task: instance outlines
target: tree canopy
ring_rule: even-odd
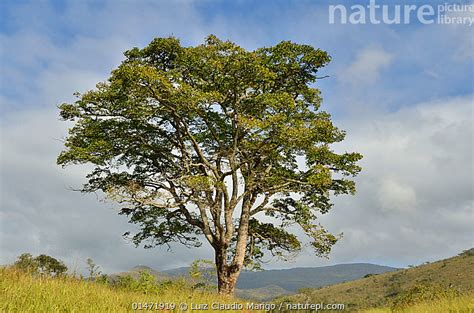
[[[61,118],[75,122],[65,142],[65,149],[56,160],[60,165],[90,163],[96,166],[83,189],[87,193],[101,190],[122,205],[121,214],[127,215],[140,229],[130,237],[136,245],[143,243],[148,247],[179,242],[188,246],[198,246],[204,237],[216,251],[216,262],[221,293],[230,293],[223,285],[226,280],[234,281],[244,265],[257,265],[266,252],[282,257],[301,250],[301,240],[288,229],[297,224],[308,237],[317,255],[327,255],[337,238],[317,222],[317,214],[327,213],[331,208],[330,195],[355,193],[355,184],[350,178],[361,170],[355,163],[363,157],[357,153],[335,153],[330,145],[344,139],[345,133],[333,125],[330,114],[320,109],[321,101],[320,92],[315,86],[318,71],[331,60],[327,53],[311,46],[284,41],[274,46],[248,51],[229,41],[222,41],[211,34],[202,45],[184,48],[176,38],[156,38],[144,49],[134,48],[125,52],[125,59],[106,82],[98,83],[95,89],[77,95],[77,102],[59,105]]]
[[[14,264],[18,268],[33,274],[38,274],[52,276],[57,276],[64,275],[68,269],[66,265],[61,261],[53,257],[43,254],[34,257],[29,253],[24,253],[19,256]]]

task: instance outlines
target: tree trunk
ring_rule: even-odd
[[[218,287],[218,293],[221,295],[230,296],[234,295],[236,285],[238,277],[240,274],[241,269],[235,266],[231,266],[227,265],[226,255],[223,248],[218,248],[215,252],[215,261],[217,273]]]
[[[218,273],[218,293],[221,295],[229,296],[233,296],[234,294],[238,276],[238,274],[220,273]]]
[[[243,198],[242,211],[239,226],[234,257],[230,265],[227,262],[227,251],[228,243],[222,242],[219,244],[214,245],[215,251],[215,262],[217,270],[218,282],[218,293],[222,295],[227,295],[231,296],[234,294],[237,280],[243,267],[246,251],[246,247],[248,235],[249,220],[250,214],[250,209],[256,198],[251,196],[246,196]]]

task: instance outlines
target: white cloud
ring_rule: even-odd
[[[338,79],[355,87],[371,85],[371,84],[375,83],[380,76],[380,72],[384,69],[388,68],[392,62],[393,56],[382,49],[370,48],[365,48],[358,53],[353,63],[351,64],[344,70],[338,74]]]
[[[473,146],[473,95],[465,96],[409,106],[392,113],[375,114],[339,121],[346,128],[348,135],[346,142],[340,145],[347,151],[358,151],[364,155],[361,165],[363,170],[356,180],[358,189],[356,196],[337,199],[335,209],[322,219],[333,232],[344,232],[345,236],[334,249],[333,258],[350,261],[355,259],[364,260],[382,259],[391,264],[398,262],[409,264],[451,256],[471,246],[474,233],[472,222],[474,215],[473,175],[474,171]],[[361,251],[367,254],[361,257]]]
[[[380,186],[378,190],[378,195],[382,211],[396,211],[393,213],[400,214],[407,213],[412,210],[416,209],[416,194],[414,190],[409,186],[404,185],[394,180],[388,179],[383,179]]]

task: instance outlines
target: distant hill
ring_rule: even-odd
[[[173,277],[165,273],[161,272],[155,270],[150,267],[142,265],[138,265],[129,270],[130,271],[116,273],[109,275],[109,279],[113,281],[117,279],[120,275],[121,276],[129,275],[136,279],[140,276],[140,272],[146,272],[154,276],[157,280],[158,281],[164,281],[168,280],[173,279]]]
[[[397,270],[396,268],[364,263],[357,263],[353,264],[341,264],[332,266],[295,268],[275,270],[253,271],[245,271],[241,273],[238,281],[236,294],[239,298],[253,300],[266,301],[277,297],[296,293],[301,288],[316,288],[353,280],[361,278],[368,274],[378,274]],[[164,271],[164,273],[173,277],[186,276],[189,271],[188,266]]]
[[[318,267],[296,268],[276,270],[268,270],[256,272],[243,272],[238,280],[237,287],[243,289],[261,288],[269,285],[276,285],[291,292],[295,292],[302,288],[315,288],[352,280],[358,279],[368,274],[378,274],[398,270],[395,268],[371,264],[361,263],[353,264],[342,264],[331,266]]]
[[[256,301],[263,302],[268,301],[277,297],[283,296],[285,295],[292,294],[292,292],[288,291],[277,285],[266,285],[268,286],[258,288],[250,289],[237,289],[235,294],[238,298],[243,299]]]
[[[305,302],[314,303],[342,303],[346,304],[346,309],[355,310],[377,307],[385,307],[389,306],[393,299],[416,285],[422,284],[429,285],[439,285],[446,287],[454,288],[464,294],[474,294],[474,249],[470,249],[454,257],[432,263],[428,263],[415,267],[377,275],[372,275],[369,277],[316,289],[307,289],[298,294],[287,296],[283,298],[275,299],[276,302],[285,301],[296,303],[301,303]]]
[[[254,289],[263,288],[269,286],[278,286],[290,293],[294,293],[300,288],[315,288],[352,280],[358,279],[368,274],[378,274],[397,270],[396,268],[364,263],[357,263],[353,264],[341,264],[332,266],[316,267],[306,267],[275,270],[253,271],[254,272],[246,271],[242,272],[237,283],[237,288],[242,289]],[[163,272],[169,275],[176,276],[187,275],[189,268],[184,267],[165,271]]]
[[[331,266],[319,267],[293,268],[287,269],[256,271],[258,272],[244,271],[240,276],[237,285],[237,296],[244,299],[261,300],[268,300],[276,297],[295,293],[301,288],[315,288],[352,280],[358,279],[368,274],[378,274],[398,270],[395,268],[371,264],[361,263],[354,264],[343,264]],[[173,279],[179,277],[187,277],[189,272],[189,267],[184,267],[161,271],[157,271],[147,266],[140,265],[135,267],[128,271],[110,275],[110,279],[114,280],[119,276],[130,275],[136,279],[139,275],[139,271],[146,271],[154,276],[160,281]]]

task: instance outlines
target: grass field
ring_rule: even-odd
[[[445,299],[423,303],[411,306],[405,309],[402,309],[395,311],[389,308],[373,309],[362,311],[364,313],[387,313],[392,312],[427,313],[470,313],[474,312],[474,296],[462,296],[452,299]]]
[[[176,281],[162,286],[154,291],[147,294],[142,291],[136,291],[113,287],[100,283],[69,277],[52,278],[30,275],[14,268],[0,268],[0,312],[124,312],[143,311],[212,312],[218,310],[213,309],[212,304],[220,304],[223,309],[218,312],[248,312],[246,302],[234,298],[217,296],[214,292],[194,290],[184,282]],[[466,313],[474,312],[474,298],[472,294],[434,300],[407,306],[393,311],[386,302],[375,309],[365,310],[361,307],[355,307],[349,303],[364,303],[367,299],[366,295],[372,293],[383,293],[384,289],[378,291],[374,288],[381,285],[377,284],[363,292],[357,291],[348,296],[346,291],[343,302],[333,295],[330,302],[317,299],[317,289],[314,293],[291,296],[290,303],[343,303],[347,306],[345,312],[352,312],[357,310],[368,313],[387,312],[411,312],[420,313],[453,312]],[[459,269],[466,265],[471,266],[471,257],[457,257],[440,264],[451,273],[451,267],[455,266]],[[459,280],[450,279],[467,289],[472,285],[469,268],[465,269],[462,276],[455,276]],[[351,284],[352,288],[363,282],[374,281],[373,276],[365,279],[333,286],[333,291],[342,286],[347,291],[346,284]],[[386,273],[375,279],[383,281],[390,281],[390,277]],[[409,269],[417,274],[423,273],[427,268]],[[208,304],[207,308],[196,309],[198,304]],[[414,277],[410,276],[399,279],[399,283]],[[431,267],[437,268],[441,265],[434,263]],[[235,309],[239,303],[243,307]],[[416,278],[422,280],[423,276]],[[328,312],[340,312],[338,311],[324,311]],[[278,299],[276,303],[284,299]]]
[[[145,294],[140,292],[116,289],[98,283],[90,282],[69,277],[62,278],[36,277],[11,268],[0,268],[0,312],[132,312],[132,303],[142,303],[142,309],[145,303],[153,304],[153,311],[157,311],[154,303],[161,304],[164,310],[172,311],[173,305],[178,308],[181,303],[185,303],[190,311],[192,303],[196,304],[207,303],[234,304],[237,300],[232,298],[222,297],[210,292],[196,291],[185,285],[173,284],[156,294]],[[224,310],[220,312],[236,312],[232,310]]]
[[[430,301],[431,304],[415,306],[406,312],[474,312],[472,301],[474,294],[474,256],[472,252],[447,259],[407,269],[376,275],[361,279],[317,289],[306,288],[297,294],[280,298],[274,301],[305,302],[317,303],[321,302],[330,303],[344,303],[347,311],[364,310],[372,308],[390,308],[397,298],[405,296],[410,290],[417,286],[440,286],[446,290],[453,290],[464,296],[451,300]],[[449,311],[450,306],[455,306],[453,310]],[[442,309],[434,310],[439,307]],[[387,310],[379,312],[387,312]]]

